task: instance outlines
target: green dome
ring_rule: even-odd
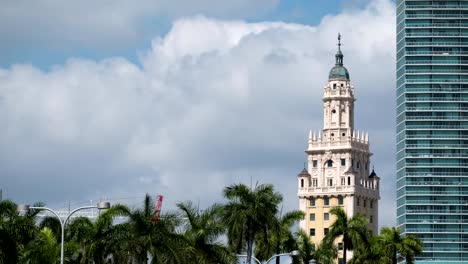
[[[341,41],[341,36],[339,33],[338,38],[338,50],[336,55],[335,56],[336,60],[335,65],[331,70],[329,74],[329,80],[348,80],[350,79],[348,70],[343,66],[343,53],[342,53],[340,48],[341,44],[340,39]]]
[[[349,80],[349,73],[347,69],[344,66],[340,65],[335,65],[331,70],[329,74],[329,80],[338,80],[336,79],[343,80]]]

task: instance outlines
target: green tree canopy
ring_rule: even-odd
[[[271,224],[272,220],[278,212],[278,206],[282,201],[282,195],[274,190],[273,185],[267,184],[258,185],[253,189],[243,184],[235,184],[224,188],[224,196],[228,201],[223,208],[223,221],[227,227],[228,243],[238,255],[245,248],[247,256],[247,263],[251,264],[254,243],[258,234],[261,233],[267,238],[268,232],[273,228]]]

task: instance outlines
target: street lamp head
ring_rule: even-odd
[[[298,250],[293,250],[295,251],[290,252],[291,256],[299,256],[300,255],[300,251]]]
[[[309,261],[309,264],[316,264],[316,260],[314,259],[313,259]]]
[[[30,205],[22,204],[17,206],[17,211],[20,212],[25,212],[29,211],[30,207]]]
[[[97,208],[100,209],[109,209],[110,207],[110,203],[108,202],[100,202],[97,204]]]

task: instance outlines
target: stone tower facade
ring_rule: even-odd
[[[369,220],[369,229],[377,234],[378,223],[379,178],[371,167],[370,158],[372,154],[369,150],[369,140],[368,133],[357,131],[354,127],[354,87],[350,84],[349,72],[343,65],[343,55],[340,48],[341,44],[339,35],[338,40],[338,51],[336,55],[336,64],[330,71],[328,83],[324,86],[323,107],[323,114],[324,125],[322,130],[318,132],[309,131],[308,146],[306,150],[308,165],[298,176],[298,186],[299,208],[306,213],[306,218],[300,222],[300,227],[310,234],[311,239],[315,244],[319,244],[327,233],[334,220],[333,216],[329,212],[331,208],[338,206],[343,208],[349,217],[359,213]],[[342,244],[338,242],[338,249],[342,255]]]

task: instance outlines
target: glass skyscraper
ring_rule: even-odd
[[[422,239],[424,243],[424,253],[416,258],[416,263],[468,263],[468,1],[445,1],[397,0],[397,7],[397,146],[397,223],[404,234],[412,234]]]

